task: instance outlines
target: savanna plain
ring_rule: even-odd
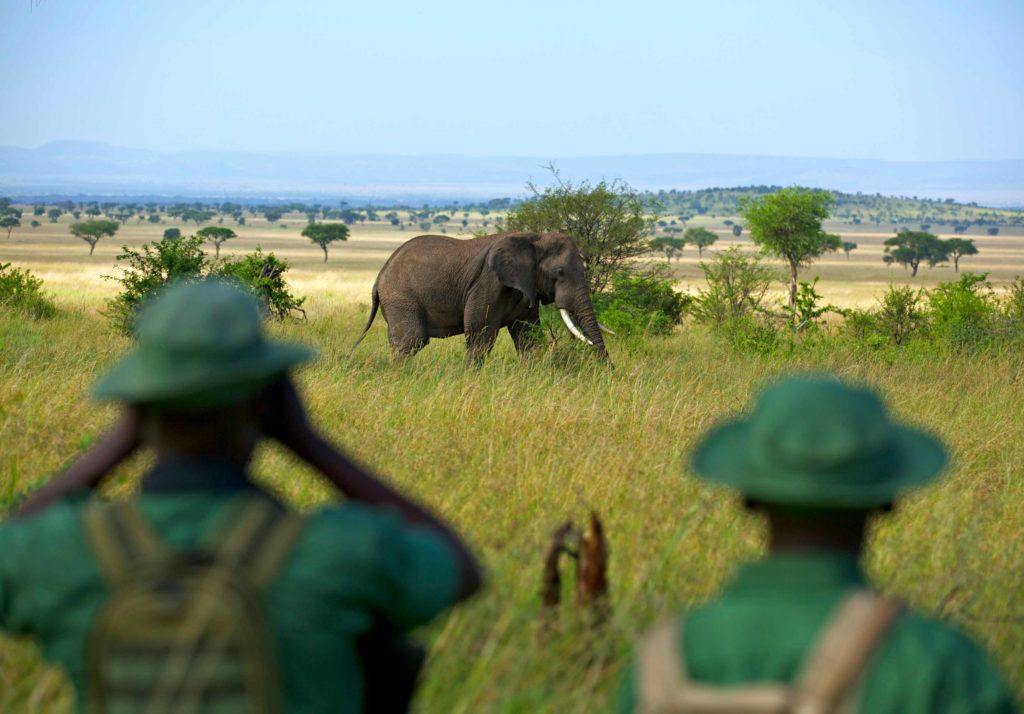
[[[758,518],[746,514],[735,496],[702,485],[687,471],[687,453],[701,432],[745,405],[761,383],[792,370],[824,370],[877,386],[899,416],[942,435],[955,457],[945,479],[905,500],[872,530],[864,565],[877,586],[961,627],[986,647],[1019,696],[1024,692],[1024,358],[1019,349],[966,350],[806,348],[769,356],[738,352],[704,328],[684,323],[669,336],[607,340],[614,369],[559,345],[520,359],[505,335],[481,369],[466,369],[461,338],[434,341],[411,361],[392,363],[381,318],[356,351],[350,349],[368,314],[370,286],[386,255],[415,233],[383,224],[355,225],[349,241],[332,245],[329,261],[299,233],[305,220],[293,215],[274,225],[253,217],[221,251],[228,255],[263,248],[289,261],[292,289],[306,297],[307,320],[270,324],[275,335],[315,346],[319,358],[297,376],[315,422],[357,458],[452,521],[476,547],[489,572],[487,591],[419,634],[432,650],[415,708],[430,712],[509,711],[592,711],[610,707],[634,637],[657,618],[715,595],[738,565],[763,551],[765,532]],[[130,346],[103,315],[104,301],[115,294],[118,247],[158,239],[167,225],[128,224],[88,256],[88,246],[68,234],[67,217],[0,239],[0,260],[38,275],[61,309],[45,321],[0,311],[0,508],[8,506],[87,447],[115,417],[115,408],[89,400],[90,385]],[[583,522],[591,510],[601,514],[610,546],[611,617],[597,628],[566,599],[559,615],[542,617],[539,594],[543,553],[554,529],[568,518]],[[830,254],[803,271],[802,278],[822,276],[818,288],[829,303],[867,307],[890,284],[931,285],[954,278],[952,268],[923,269],[918,278],[882,262],[882,241],[893,233],[874,227],[826,226],[859,245],[852,255]],[[70,693],[60,672],[44,665],[33,643],[4,637],[0,641],[0,711],[69,711]],[[269,444],[257,454],[259,479],[301,509],[312,508],[336,496],[287,454]],[[1019,228],[975,237],[980,254],[963,260],[961,269],[988,273],[996,288],[1024,271],[1024,236]],[[695,249],[689,248],[670,267],[683,291],[702,284]],[[107,489],[112,496],[130,493],[147,464],[144,454],[119,471]],[[750,242],[724,233],[710,251]]]

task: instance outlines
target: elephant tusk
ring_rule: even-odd
[[[617,335],[614,331],[600,323],[598,323],[598,327],[603,331],[611,335]]]
[[[589,345],[593,346],[594,343],[583,334],[575,324],[566,309],[562,308],[559,312],[568,329],[573,336]]]

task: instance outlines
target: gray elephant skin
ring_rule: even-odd
[[[491,349],[501,328],[507,329],[519,353],[531,348],[531,326],[539,323],[539,304],[555,304],[572,334],[592,346],[599,357],[608,357],[587,287],[585,262],[571,237],[560,233],[504,233],[468,239],[455,239],[440,235],[421,235],[407,241],[389,257],[373,285],[371,314],[355,345],[363,339],[380,309],[386,322],[390,348],[397,357],[414,355],[432,339],[466,334],[467,360],[478,364]]]

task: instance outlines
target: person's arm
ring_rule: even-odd
[[[133,409],[126,407],[113,427],[94,445],[84,454],[73,462],[66,470],[50,480],[24,500],[15,511],[15,517],[24,517],[34,515],[54,503],[78,491],[95,489],[110,472],[135,452],[140,443],[137,412]]]
[[[376,507],[392,509],[407,523],[428,529],[439,535],[454,552],[460,570],[460,584],[457,599],[463,600],[477,591],[482,586],[482,576],[480,567],[464,542],[448,525],[411,499],[385,484],[346,457],[311,425],[291,379],[283,378],[267,389],[263,422],[266,435],[277,440],[322,474],[349,499]]]

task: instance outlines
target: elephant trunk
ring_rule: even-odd
[[[602,333],[591,302],[586,290],[581,290],[575,295],[570,307],[564,308],[586,339],[602,357],[608,357]]]

